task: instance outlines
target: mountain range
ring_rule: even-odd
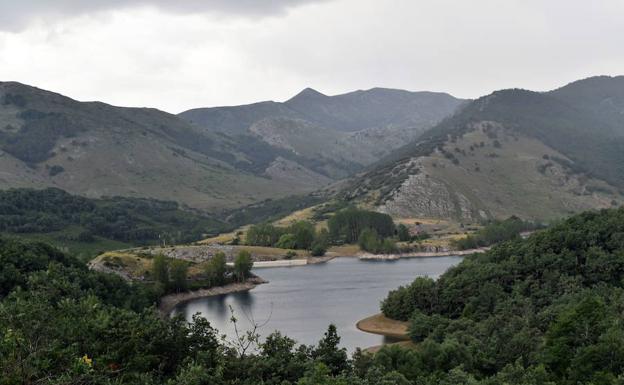
[[[460,111],[424,133],[417,139],[397,150],[345,184],[337,192],[342,197],[375,207],[379,210],[400,217],[434,217],[453,218],[466,222],[516,215],[531,219],[548,220],[586,209],[622,205],[624,186],[624,77],[600,76],[577,81],[550,92],[536,92],[519,89],[501,90],[467,103]]]
[[[396,217],[416,218],[427,217],[456,219],[464,224],[514,215],[529,219],[548,220],[583,210],[621,205],[624,197],[624,77],[599,76],[577,81],[547,93],[518,89],[501,90],[474,100],[462,100],[444,93],[418,92],[379,88],[330,96],[308,88],[284,102],[267,101],[241,106],[198,108],[174,115],[154,109],[117,107],[97,102],[79,102],[55,93],[13,82],[0,83],[0,187],[55,187],[86,197],[126,196],[173,200],[189,207],[213,211],[229,209],[298,194],[317,193],[328,199],[336,198],[392,214]]]
[[[377,89],[332,97],[307,89],[285,103],[265,102],[244,106],[191,110],[177,116],[154,109],[117,107],[97,102],[79,102],[58,94],[14,82],[0,83],[0,187],[57,187],[73,193],[90,197],[115,196],[147,197],[180,202],[191,207],[210,210],[237,207],[269,199],[310,192],[361,169],[452,113],[463,102],[446,94],[424,93]],[[391,112],[386,106],[396,106]]]

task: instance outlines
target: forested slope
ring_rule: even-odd
[[[410,334],[418,346],[411,354],[402,354],[414,376],[430,379],[426,383],[435,383],[434,378],[444,378],[448,371],[461,372],[465,378],[483,379],[485,384],[505,382],[527,384],[620,384],[624,373],[624,332],[622,328],[624,305],[624,209],[613,209],[577,215],[548,230],[539,231],[526,240],[518,240],[502,243],[486,253],[470,256],[435,281],[428,278],[418,278],[411,285],[392,291],[382,305],[383,314],[393,318],[411,321]]]

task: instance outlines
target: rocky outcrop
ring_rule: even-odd
[[[441,181],[426,174],[422,173],[417,173],[409,176],[402,184],[389,198],[384,204],[379,207],[379,211],[398,217],[429,217],[444,218],[473,219],[476,208],[466,196],[459,192],[454,191]]]

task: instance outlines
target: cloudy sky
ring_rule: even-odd
[[[332,94],[378,86],[416,90],[444,91],[460,97],[477,97],[499,88],[518,87],[545,91],[576,79],[599,74],[624,75],[624,0],[325,0],[0,0],[0,80],[14,80],[58,92],[80,100],[99,100],[118,105],[155,107],[171,112],[179,112],[192,107],[240,104],[263,100],[285,100],[307,86]]]

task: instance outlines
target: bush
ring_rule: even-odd
[[[293,249],[297,248],[297,245],[295,236],[296,235],[288,233],[290,234],[284,234],[281,236],[276,244],[276,247],[286,249]]]
[[[312,256],[321,256],[325,255],[326,251],[326,249],[323,245],[319,244],[314,244],[311,251]]]
[[[380,246],[380,241],[378,236],[375,230],[371,229],[364,229],[361,233],[358,239],[358,244],[361,249],[368,252],[375,253],[379,250]]]
[[[409,234],[409,229],[403,224],[399,224],[397,227],[397,234],[399,241],[404,242],[410,241],[411,239],[410,232]]]

